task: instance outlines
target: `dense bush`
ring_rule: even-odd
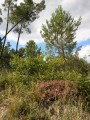
[[[29,57],[25,59],[23,58],[17,57],[19,56],[14,56],[13,60],[11,62],[12,70],[20,72],[21,74],[30,75],[34,75],[40,73],[42,73],[45,68],[46,65],[44,59],[43,61],[43,57],[41,56],[34,58]]]
[[[90,79],[86,78],[81,79],[83,80],[78,81],[78,86],[79,96],[80,94],[85,102],[85,104],[88,104],[89,108],[90,111]]]
[[[65,96],[66,98],[73,97],[77,94],[77,88],[76,90],[74,81],[69,81],[65,80],[67,81],[59,80],[58,81],[56,80],[52,81],[50,81],[42,82],[37,84],[33,91],[34,91],[33,93],[35,96],[35,100],[39,103],[47,107],[48,106],[52,104],[54,101],[55,103],[55,100],[61,99]]]
[[[83,59],[76,57],[72,56],[72,57],[66,60],[65,65],[65,69],[71,71],[69,70],[73,70],[77,72],[78,73],[82,74],[83,76],[87,76],[89,68],[88,67],[89,63],[88,65],[87,62]]]
[[[9,99],[10,98],[16,97],[15,101],[9,106],[8,107],[9,110],[6,115],[5,119],[15,120],[13,119],[22,120],[28,120],[26,119],[34,120],[38,119],[39,120],[51,120],[51,116],[49,116],[53,113],[57,114],[58,113],[53,110],[52,106],[56,101],[61,102],[62,105],[63,103],[63,109],[65,108],[66,109],[68,114],[62,116],[62,119],[67,119],[69,114],[70,115],[75,114],[71,111],[71,113],[68,113],[68,104],[67,102],[70,98],[70,110],[73,110],[75,108],[76,112],[79,111],[79,105],[78,107],[73,105],[77,102],[79,97],[82,98],[82,102],[84,102],[83,106],[80,109],[81,110],[87,105],[89,108],[90,104],[90,78],[89,69],[88,65],[84,60],[76,58],[68,59],[66,61],[60,57],[58,57],[51,59],[46,59],[45,61],[43,56],[38,56],[35,58],[27,57],[29,58],[20,57],[16,55],[14,55],[10,63],[11,68],[10,69],[0,73],[0,95],[1,95],[0,99],[2,102]],[[65,110],[62,110],[62,114],[64,114]],[[77,115],[82,118],[82,115]],[[55,114],[55,119],[57,119],[56,115]],[[58,114],[57,116],[60,117]],[[48,110],[51,109],[50,111]]]

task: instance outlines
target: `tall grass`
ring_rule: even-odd
[[[51,105],[47,108],[43,106],[43,107],[35,101],[31,99],[30,100],[30,95],[25,98],[14,98],[14,99],[10,106],[9,104],[8,110],[6,114],[3,119],[4,120],[90,120],[90,116],[88,112],[87,111],[86,107],[84,107],[84,103],[79,99],[77,102],[71,99],[68,99],[68,100],[64,98],[57,100]]]

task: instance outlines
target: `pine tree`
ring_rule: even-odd
[[[50,21],[46,20],[46,25],[42,25],[42,29],[41,34],[45,41],[48,49],[55,53],[56,54],[60,55],[65,59],[67,55],[71,55],[73,52],[73,50],[76,46],[76,42],[74,40],[76,31],[78,28],[81,22],[81,18],[79,18],[76,22],[74,19],[70,14],[70,13],[65,11],[60,5],[56,10],[55,13],[53,13],[51,18]]]

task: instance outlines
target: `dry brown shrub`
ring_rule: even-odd
[[[35,98],[38,103],[44,103],[49,105],[49,102],[51,104],[52,103],[56,100],[60,99],[64,97],[70,97],[76,94],[77,91],[74,84],[74,81],[62,80],[55,80],[53,81],[47,81],[39,83],[38,83],[34,89]]]

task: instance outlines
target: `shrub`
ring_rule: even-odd
[[[75,94],[76,94],[77,90],[76,92],[76,89],[74,85],[74,82],[72,81],[67,81],[59,80],[61,81],[53,80],[55,81],[50,81],[42,82],[36,85],[36,87],[34,89],[35,98],[37,102],[41,104],[46,106],[47,108],[47,105],[51,104],[56,100],[62,98],[64,96],[69,97]]]
[[[78,84],[77,88],[78,88],[79,95],[83,96],[82,97],[85,102],[86,105],[88,102],[88,106],[90,110],[90,79],[85,77],[83,79],[79,80],[77,86]]]
[[[84,59],[72,56],[71,58],[67,59],[65,65],[65,69],[70,71],[73,70],[77,72],[78,73],[82,74],[83,76],[87,76],[89,68],[88,67],[89,64],[84,60]]]

